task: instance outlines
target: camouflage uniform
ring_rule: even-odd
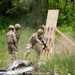
[[[30,38],[28,41],[28,43],[26,47],[26,51],[27,49],[25,56],[26,59],[28,55],[30,52],[31,47],[32,48],[36,50],[34,51],[36,51],[38,55],[40,53],[37,49],[38,47],[36,45],[37,42],[41,44],[43,44],[39,39],[40,35],[44,32],[43,31],[42,29],[39,29],[36,34],[35,32]]]
[[[6,36],[7,43],[8,47],[9,58],[12,63],[15,59],[16,61],[17,56],[16,55],[18,50],[17,47],[17,41],[16,36],[14,32],[14,26],[12,25],[9,26],[9,31]]]
[[[15,24],[15,32],[17,40],[18,43],[20,36],[20,35],[18,31],[21,27],[20,24],[16,23],[18,24]]]

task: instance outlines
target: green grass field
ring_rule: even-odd
[[[58,35],[58,34],[56,35],[60,37],[59,38],[65,45],[66,46],[72,51],[72,54],[70,54],[56,41],[55,41],[53,49],[53,53],[52,54],[51,59],[47,60],[45,60],[46,64],[45,66],[43,65],[41,66],[40,71],[46,72],[50,70],[52,70],[52,72],[56,72],[60,75],[69,75],[67,74],[75,75],[75,47],[74,47],[63,38]],[[24,60],[24,55],[26,50],[25,49],[27,42],[30,36],[35,32],[37,31],[34,29],[26,28],[22,28],[20,32],[21,34],[21,36],[19,42],[19,52],[18,59]],[[8,57],[8,53],[6,39],[6,33],[8,33],[4,30],[3,29],[0,33],[0,68],[7,66],[7,65],[9,62]],[[35,64],[36,62],[36,54],[34,50],[32,49],[28,57],[28,61],[29,60]],[[67,32],[66,36],[67,35],[68,36],[69,34],[69,38],[74,42],[75,42],[75,38],[72,36],[72,32]],[[41,61],[42,63],[42,60],[38,60]]]

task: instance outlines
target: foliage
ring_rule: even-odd
[[[4,16],[6,18],[5,16],[9,17],[7,18],[11,17],[9,18],[14,20],[11,21],[15,22],[14,21],[19,18],[20,20],[20,21],[26,22],[26,25],[22,25],[25,26],[30,26],[35,27],[33,28],[40,26],[38,25],[45,24],[46,22],[47,12],[50,8],[50,10],[57,9],[59,9],[59,15],[58,22],[58,26],[60,26],[64,25],[62,26],[66,25],[71,26],[69,25],[73,26],[75,23],[74,19],[75,21],[75,9],[74,5],[75,5],[73,1],[71,0],[7,0],[9,1],[5,0],[1,0],[0,3],[0,15]],[[10,24],[12,23],[10,20]],[[22,20],[26,19],[25,20],[25,21]],[[25,16],[24,18],[22,17]],[[5,23],[7,23],[6,21]],[[23,22],[19,22],[21,23]],[[9,19],[8,20],[9,22]],[[4,27],[4,24],[3,25]]]
[[[13,23],[11,19],[8,17],[6,17],[2,15],[0,15],[0,30],[5,29],[11,24]]]
[[[6,39],[5,40],[6,35],[6,31],[4,30],[0,30],[0,64],[1,64],[0,68],[4,66],[6,66],[7,62],[8,61],[6,61],[8,57],[7,50]],[[6,60],[5,61],[5,59],[6,59]]]

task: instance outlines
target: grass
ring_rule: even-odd
[[[46,62],[46,65],[42,65],[39,70],[45,72],[52,70],[50,71],[55,72],[56,72],[60,75],[69,75],[67,74],[75,75],[75,50],[74,52],[75,48],[71,45],[64,39],[60,37],[59,38],[72,52],[72,54],[69,54],[59,43],[55,41],[53,49],[53,53],[52,54],[51,59],[47,60],[40,60],[38,61],[45,62]],[[22,28],[20,32],[21,34],[21,36],[19,42],[19,54],[18,59],[24,60],[24,56],[26,49],[25,49],[27,42],[29,38],[36,30],[34,29],[26,28]],[[2,30],[0,33],[0,68],[7,66],[7,65],[9,62],[8,58],[8,54],[6,40],[6,31]],[[33,64],[36,64],[37,60],[36,62],[36,54],[34,50],[32,49],[28,57],[28,61],[29,59],[32,63],[33,61]],[[75,43],[74,37],[71,38],[71,35],[70,37]],[[69,33],[72,35],[71,33],[73,32],[69,32],[68,34],[69,36]]]

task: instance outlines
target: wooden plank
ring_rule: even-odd
[[[55,38],[59,44],[60,43],[69,53],[69,54],[73,53],[61,42],[56,36]]]
[[[55,37],[54,39],[55,35],[55,31],[54,28],[56,28],[58,16],[59,10],[48,10],[48,13],[46,23],[46,30],[44,36],[44,40],[47,46],[47,47],[44,51],[43,49],[42,56],[45,60],[45,57],[49,58],[52,52],[53,45],[54,41]]]
[[[68,38],[59,30],[56,28],[54,29],[61,35],[71,44],[75,47],[75,44]]]

